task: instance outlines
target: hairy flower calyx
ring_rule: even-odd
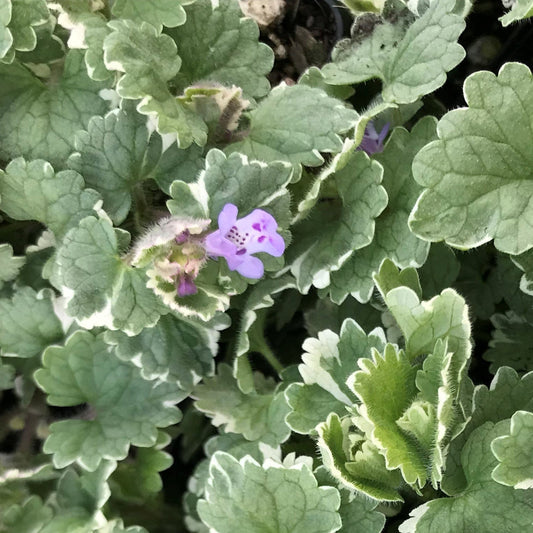
[[[204,235],[210,221],[206,219],[197,220],[185,217],[168,217],[160,221],[139,240],[132,251],[132,264],[141,267],[151,264],[148,274],[150,278],[157,278],[165,282],[173,284],[179,297],[196,294],[197,288],[194,281],[207,259],[207,255],[204,242]]]

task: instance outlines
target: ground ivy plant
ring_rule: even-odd
[[[275,57],[254,19],[244,17],[238,0],[0,0],[0,532],[7,533],[334,533],[468,533],[533,532],[533,75],[526,64],[509,61],[494,71],[473,69],[457,83],[466,52],[460,40],[478,6],[464,0],[345,1],[342,8],[351,21],[327,62],[307,69],[297,82],[269,83]],[[533,1],[506,1],[498,25],[518,27],[533,14]],[[465,98],[447,110],[440,100],[451,88],[451,76]]]

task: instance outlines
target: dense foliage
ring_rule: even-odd
[[[296,83],[269,84],[274,55],[252,18],[244,17],[238,0],[0,0],[0,531],[7,533],[162,533],[184,531],[207,533],[380,533],[533,532],[533,76],[525,64],[507,61],[497,73],[479,70],[460,79],[465,102],[442,107],[451,75],[456,83],[466,52],[459,40],[477,7],[464,0],[344,1],[353,21],[350,36],[337,43],[326,65],[309,67]],[[533,1],[515,0],[497,25],[519,27],[533,12]],[[491,43],[485,39],[468,50],[473,55]]]

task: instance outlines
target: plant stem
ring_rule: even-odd
[[[278,359],[268,344],[264,334],[264,329],[267,313],[267,309],[257,311],[257,317],[255,322],[250,329],[248,333],[250,340],[250,351],[255,351],[261,354],[277,373],[280,374],[284,369],[284,367]]]
[[[134,222],[135,228],[137,232],[141,232],[145,229],[144,222],[145,214],[147,210],[148,205],[144,191],[141,183],[138,183],[133,190],[133,212]]]
[[[263,336],[263,342],[258,343],[254,343],[254,347],[267,361],[274,369],[279,374],[285,369],[272,350],[268,345]]]

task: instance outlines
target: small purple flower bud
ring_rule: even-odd
[[[278,257],[282,255],[285,249],[284,239],[276,231],[278,226],[275,218],[264,210],[256,209],[243,218],[237,220],[238,208],[233,204],[227,203],[220,213],[218,219],[219,229],[207,236],[205,242],[208,255],[215,257],[225,257],[230,270],[235,270],[245,277],[256,279],[263,277],[264,269],[261,260],[251,254],[259,252],[265,252],[273,256]]]
[[[386,123],[379,134],[377,132],[372,121],[369,121],[367,125],[361,142],[357,149],[365,151],[369,155],[382,152],[384,147],[383,143],[390,127],[390,123]]]
[[[186,243],[190,236],[190,232],[187,230],[185,230],[176,236],[175,240],[177,244],[181,244]]]
[[[190,276],[186,274],[179,276],[179,282],[177,286],[177,293],[179,297],[187,296],[192,295],[197,293],[197,288],[194,282]]]

